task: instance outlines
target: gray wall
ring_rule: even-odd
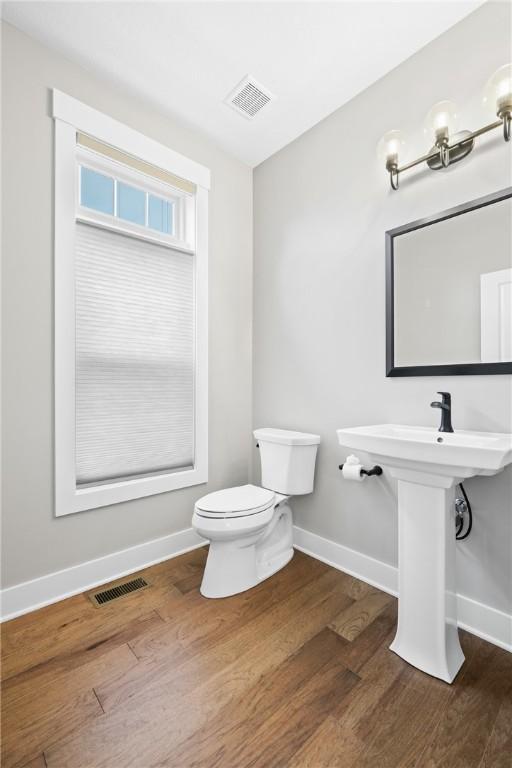
[[[246,482],[250,455],[251,399],[252,237],[252,174],[249,168],[223,153],[199,133],[176,120],[166,119],[127,93],[100,80],[4,23],[2,60],[3,78],[3,365],[4,429],[3,470],[3,586],[8,586],[188,527],[195,500],[209,490]],[[53,458],[52,294],[53,264],[52,239],[52,121],[49,116],[49,91],[54,86],[209,167],[213,175],[210,202],[210,373],[209,382],[210,404],[209,441],[210,451],[210,483],[58,519],[54,515]]]
[[[337,467],[345,455],[336,441],[335,428],[384,422],[437,426],[440,412],[428,408],[438,389],[452,391],[454,427],[512,432],[511,376],[385,379],[385,312],[384,231],[399,225],[503,188],[511,183],[510,149],[498,134],[482,138],[474,154],[446,171],[414,170],[403,176],[400,192],[390,192],[386,175],[376,158],[376,145],[384,131],[401,127],[410,138],[407,154],[411,158],[424,151],[423,120],[431,105],[444,98],[459,103],[463,128],[475,128],[494,118],[482,109],[481,94],[489,75],[511,58],[510,4],[486,4],[255,170],[254,357],[254,425],[300,429],[321,434],[314,495],[293,500],[297,523],[304,528],[390,564],[397,563],[396,490],[388,478],[359,484],[343,481]],[[511,611],[512,468],[495,477],[471,479],[466,485],[476,512],[474,530],[467,542],[458,544],[458,588],[460,593],[505,611]],[[254,478],[258,479],[257,458],[254,452]]]

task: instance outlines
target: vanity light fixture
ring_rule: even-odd
[[[425,162],[433,170],[444,168],[462,159],[472,151],[477,137],[497,128],[502,128],[504,141],[510,141],[512,130],[512,63],[503,66],[495,72],[488,82],[484,95],[484,104],[493,108],[498,119],[474,131],[457,130],[457,108],[451,101],[442,101],[433,106],[426,118],[424,131],[426,135],[434,138],[434,145],[427,153],[403,165],[398,164],[405,144],[403,134],[397,130],[390,131],[383,136],[378,145],[378,153],[388,172],[392,189],[397,190],[399,186],[399,174]]]

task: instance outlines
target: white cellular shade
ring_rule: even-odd
[[[193,256],[162,246],[78,222],[76,230],[76,484],[96,483],[191,467],[194,463],[194,275]]]

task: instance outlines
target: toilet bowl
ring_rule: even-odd
[[[260,451],[262,466],[262,486],[244,485],[213,492],[197,500],[191,524],[198,534],[209,540],[210,546],[200,591],[203,596],[211,598],[227,597],[250,589],[285,566],[293,556],[292,527],[292,513],[289,501],[291,495],[308,493],[312,491],[317,447],[320,439],[317,435],[273,429],[261,429],[254,432]]]

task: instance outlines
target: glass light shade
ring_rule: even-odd
[[[405,143],[405,139],[401,131],[397,130],[391,130],[385,134],[380,140],[377,147],[377,154],[380,162],[385,166],[389,171],[393,165],[398,167]]]
[[[512,62],[503,66],[496,71],[487,83],[484,93],[484,102],[494,114],[502,116],[499,112],[512,110]]]
[[[439,102],[432,107],[425,120],[424,129],[425,134],[436,143],[442,139],[447,139],[456,132],[456,127],[458,118],[456,105],[450,101],[445,100]]]

